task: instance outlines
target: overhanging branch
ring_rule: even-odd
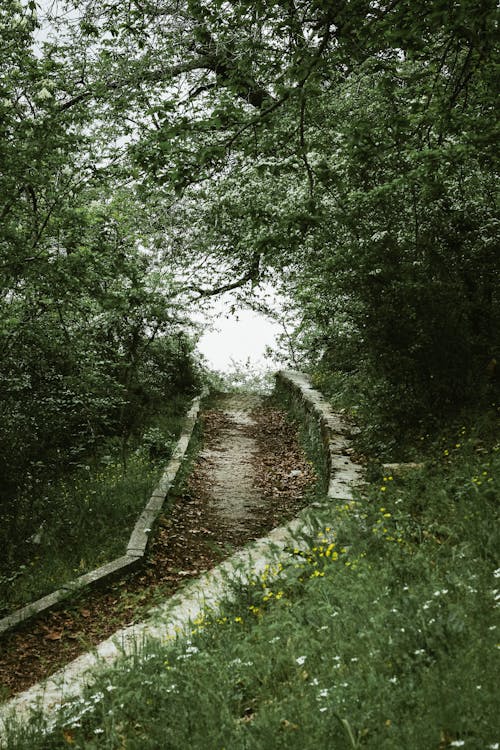
[[[261,253],[256,253],[249,269],[245,274],[236,280],[220,286],[208,289],[196,286],[189,286],[182,290],[196,292],[198,295],[198,299],[215,296],[241,287],[245,284],[250,281],[254,282],[258,281],[260,268]]]

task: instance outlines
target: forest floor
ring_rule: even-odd
[[[217,564],[239,547],[265,534],[274,527],[292,518],[308,503],[315,481],[314,471],[299,444],[297,426],[289,421],[285,413],[256,394],[234,393],[217,396],[202,413],[203,443],[188,477],[162,516],[146,561],[139,572],[94,591],[83,593],[62,607],[36,619],[0,639],[0,698],[5,699],[43,679],[120,628],[145,618],[150,609],[180,588],[185,582]]]

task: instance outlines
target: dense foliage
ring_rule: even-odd
[[[496,6],[491,0],[393,2],[301,0],[267,2],[182,0],[128,2],[77,0],[58,3],[38,19],[36,3],[5,0],[0,11],[1,78],[0,87],[1,170],[0,174],[1,392],[0,449],[4,497],[11,497],[22,477],[36,465],[71,460],[109,434],[130,435],[145,404],[168,388],[189,387],[194,378],[184,323],[185,311],[214,293],[234,288],[247,298],[265,280],[284,288],[300,321],[294,346],[304,360],[325,370],[348,369],[370,379],[376,405],[404,420],[419,420],[430,410],[441,413],[488,393],[498,357],[499,304],[494,193],[495,140]]]
[[[106,140],[106,134],[93,127],[93,113],[86,106],[65,108],[56,102],[59,90],[72,85],[78,71],[68,74],[68,50],[64,44],[32,44],[37,25],[34,2],[25,7],[9,1],[0,8],[2,76],[0,87],[0,212],[2,219],[0,237],[0,432],[2,559],[12,543],[22,555],[21,542],[51,515],[45,505],[52,494],[47,484],[64,469],[83,467],[114,440],[119,455],[159,404],[182,392],[193,392],[198,377],[192,355],[193,347],[167,271],[158,268],[146,242],[138,206],[133,197],[134,185],[117,160],[118,146]]]
[[[428,410],[451,409],[485,391],[498,354],[497,225],[494,197],[495,135],[496,7],[488,0],[383,3],[351,1],[332,3],[309,0],[264,3],[191,1],[156,3],[77,3],[81,21],[75,27],[72,54],[85,74],[71,95],[60,93],[62,108],[93,103],[103,121],[129,143],[128,156],[143,186],[143,197],[156,207],[151,230],[164,263],[186,263],[198,271],[190,289],[204,296],[211,287],[248,289],[269,278],[291,296],[302,322],[300,340],[306,357],[328,368],[358,370],[376,379],[378,399],[405,402],[400,417],[420,417]]]

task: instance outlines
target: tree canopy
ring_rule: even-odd
[[[4,0],[0,12],[1,77],[0,86],[0,272],[2,409],[0,443],[11,485],[42,450],[58,455],[110,431],[127,431],[134,420],[130,406],[166,370],[170,384],[194,381],[186,332],[187,312],[210,296],[232,288],[248,302],[254,289],[266,281],[285,291],[300,322],[294,336],[306,365],[354,371],[374,380],[377,404],[395,404],[402,419],[420,419],[429,409],[443,413],[486,392],[498,353],[499,314],[495,192],[496,144],[496,5],[490,0],[463,1],[281,0],[270,2],[178,0],[116,2],[83,0],[47,4],[43,12],[34,1]]]

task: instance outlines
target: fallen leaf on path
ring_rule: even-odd
[[[62,631],[60,632],[50,632],[45,635],[44,638],[48,640],[54,641],[59,640],[61,639],[63,634]]]

